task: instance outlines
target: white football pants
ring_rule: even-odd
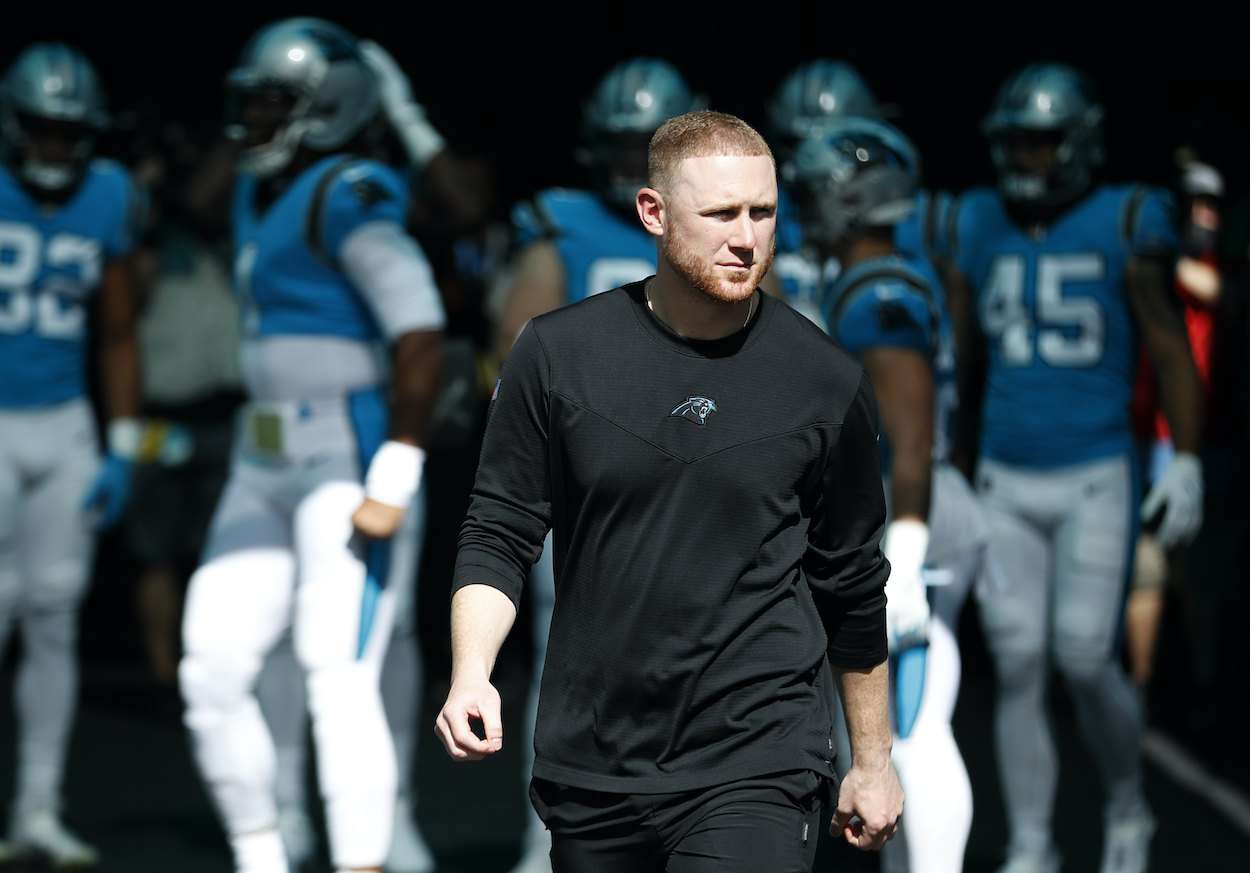
[[[369,549],[354,532],[350,517],[364,498],[354,434],[346,412],[341,409],[306,409],[284,421],[284,460],[265,464],[238,455],[213,522],[203,563],[190,582],[184,619],[184,656],[179,673],[197,760],[229,833],[235,837],[275,827],[275,747],[253,691],[264,657],[290,625],[297,659],[303,665],[333,864],[342,867],[380,866],[389,846],[396,787],[396,759],[379,692],[379,675],[394,616],[394,592],[384,589],[371,601]]]
[[[898,836],[883,848],[881,863],[884,873],[961,873],[974,810],[969,776],[951,726],[961,680],[961,660],[956,636],[960,611],[975,580],[993,569],[988,553],[985,521],[978,500],[961,474],[947,464],[934,466],[929,524],[930,540],[925,563],[932,612],[920,707],[907,738],[899,737],[894,679],[891,675],[891,723],[894,730],[892,759],[907,801]],[[843,776],[852,762],[842,714],[835,719],[838,742],[837,772]]]
[[[414,770],[419,733],[416,728],[424,685],[423,661],[417,635],[416,584],[425,530],[426,490],[422,484],[394,539],[386,588],[394,593],[395,622],[380,676],[382,698],[396,753],[398,780],[397,796],[412,810],[417,802]],[[275,744],[277,756],[276,792],[279,808],[305,811],[307,701],[304,672],[295,656],[290,636],[286,634],[266,659],[255,690]]]

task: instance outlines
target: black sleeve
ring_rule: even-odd
[[[810,527],[803,567],[826,629],[830,662],[836,667],[853,668],[871,667],[884,661],[888,654],[886,632],[884,587],[890,568],[880,548],[886,518],[875,398],[866,375],[862,375],[856,395],[846,414],[834,449],[829,455]]]
[[[486,584],[500,589],[518,606],[522,589],[531,566],[540,557],[551,522],[551,493],[547,450],[549,363],[532,323],[523,330],[507,360],[490,405],[483,446],[467,516],[460,533],[459,546],[451,593],[469,584]]]

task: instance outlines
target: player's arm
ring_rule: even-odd
[[[894,835],[903,807],[903,793],[891,761],[892,739],[888,715],[888,665],[884,662],[871,667],[855,669],[835,668],[834,673],[845,714],[852,759],[850,768],[841,784],[837,806],[830,825],[830,836],[843,835],[847,842],[861,849],[878,850]]]
[[[566,279],[563,263],[554,243],[546,239],[540,239],[523,248],[517,257],[512,279],[496,330],[495,349],[500,362],[506,360],[519,333],[530,319],[561,307],[565,302],[567,294]]]
[[[436,401],[443,360],[442,328],[446,320],[430,268],[416,243],[392,220],[378,220],[362,225],[346,237],[339,254],[344,272],[369,303],[385,335],[390,338],[391,364],[390,430],[388,437],[373,458],[365,475],[366,498],[353,517],[354,526],[366,536],[386,538],[396,531],[421,482],[425,457],[423,444]]]
[[[879,346],[861,350],[859,354],[876,394],[882,433],[889,443],[892,452],[891,475],[891,493],[894,518],[927,522],[930,499],[930,483],[934,414],[934,385],[929,362],[921,352],[911,348]]]
[[[107,424],[107,441],[105,457],[99,474],[84,500],[84,508],[94,516],[96,528],[107,529],[120,518],[130,494],[131,467],[141,439],[141,427],[138,420],[141,392],[140,354],[137,332],[133,255],[112,259],[105,267],[99,294],[98,347],[102,397]]]
[[[1159,380],[1160,402],[1168,420],[1174,446],[1178,452],[1196,453],[1199,449],[1203,396],[1201,382],[1194,363],[1181,304],[1172,288],[1172,270],[1164,259],[1138,256],[1131,259],[1127,266],[1127,288],[1130,304],[1140,336],[1150,356]]]
[[[444,139],[428,120],[424,107],[415,99],[409,79],[391,55],[377,43],[370,40],[363,40],[358,44],[362,55],[378,79],[383,110],[413,167],[421,173],[442,210],[440,217],[443,232],[456,234],[480,224],[487,212],[488,194],[447,145]],[[414,200],[414,223],[421,225],[428,223],[429,217],[415,213],[418,202]]]
[[[942,272],[956,343],[958,403],[954,426],[955,430],[951,461],[971,482],[975,470],[978,452],[981,404],[985,385],[987,352],[977,317],[974,289],[965,275],[948,260]]]
[[[424,330],[404,333],[392,345],[392,372],[390,410],[390,430],[388,438],[372,461],[366,475],[366,499],[353,515],[353,524],[362,534],[377,538],[388,538],[397,530],[419,484],[425,460],[424,441],[437,399],[439,382],[443,364],[443,344],[441,331]],[[406,485],[409,481],[414,483],[410,492]]]
[[[1142,506],[1142,516],[1147,521],[1162,513],[1156,535],[1166,549],[1192,539],[1202,523],[1203,493],[1202,466],[1198,456],[1203,405],[1202,385],[1194,363],[1180,303],[1172,289],[1172,273],[1168,262],[1161,258],[1138,256],[1128,262],[1126,278],[1127,295],[1140,336],[1152,360],[1158,381],[1160,403],[1167,417],[1176,451],[1173,463],[1151,490]]]
[[[451,605],[452,670],[449,694],[436,720],[436,733],[454,760],[478,760],[501,749],[503,739],[500,697],[490,679],[498,653],[515,619],[516,609],[510,598],[498,589],[486,584],[469,584],[454,593]],[[481,719],[485,736],[481,739],[471,730],[470,719]]]
[[[929,541],[928,518],[930,501],[934,411],[934,385],[930,365],[923,353],[913,347],[879,346],[860,350],[860,356],[876,394],[882,433],[891,448],[890,486],[894,518],[886,528],[883,550],[892,567],[887,588],[887,626],[892,653],[927,641],[930,611],[922,571]]]
[[[99,345],[105,407],[109,419],[135,417],[139,413],[141,389],[140,356],[137,329],[133,256],[129,255],[112,260],[105,268],[100,294]]]

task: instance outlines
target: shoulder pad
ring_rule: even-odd
[[[523,245],[541,239],[550,239],[557,235],[557,228],[553,219],[544,203],[544,192],[540,192],[531,199],[519,201],[513,208],[511,218],[518,238],[517,243]]]
[[[932,289],[923,276],[900,263],[889,263],[867,270],[841,291],[831,310],[828,322],[832,327],[840,322],[842,314],[851,302],[867,292],[894,284],[904,286],[909,290],[917,293],[924,301],[929,313],[929,323],[926,327],[929,332],[935,332],[942,319],[942,313]],[[900,302],[890,306],[888,301],[882,301],[887,305],[877,307],[879,319],[883,310],[887,317],[895,317],[899,311],[905,319],[901,324],[914,323],[912,317]],[[883,328],[896,325],[889,325],[882,321]]]
[[[149,191],[137,183],[127,168],[119,162],[106,158],[95,157],[88,163],[86,180],[95,185],[99,185],[121,204],[118,215],[120,234],[113,237],[120,249],[119,253],[124,254],[137,244],[147,225],[150,206]]]
[[[311,197],[305,220],[304,237],[310,251],[326,266],[337,269],[334,259],[326,249],[324,243],[324,234],[326,218],[326,201],[333,183],[346,173],[353,163],[351,158],[345,157],[326,171],[318,181]]]
[[[378,217],[394,218],[402,223],[402,214],[406,206],[406,189],[402,178],[391,168],[376,161],[352,156],[344,156],[325,169],[312,192],[305,220],[305,242],[316,257],[326,265],[336,269],[335,259],[327,248],[327,233],[332,237],[343,229],[338,219],[354,221],[359,214],[368,212],[381,204],[392,204],[383,208]]]

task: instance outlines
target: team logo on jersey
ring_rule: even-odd
[[[916,321],[903,303],[893,300],[880,300],[874,305],[873,309],[880,328],[884,332],[912,329],[916,327]]]
[[[713,413],[717,411],[717,407],[714,401],[709,398],[701,396],[691,396],[673,410],[669,416],[689,420],[700,426],[705,426],[707,418]]]

